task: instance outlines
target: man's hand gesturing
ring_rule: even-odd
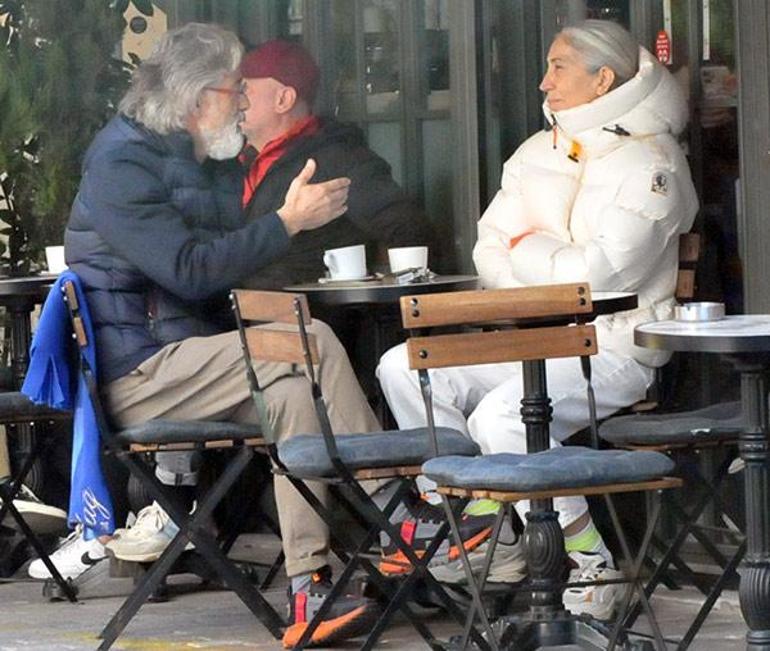
[[[290,236],[304,230],[310,230],[320,227],[345,213],[347,209],[347,201],[350,179],[342,177],[334,179],[321,183],[309,183],[316,170],[316,162],[312,159],[308,159],[307,163],[297,176],[292,181],[287,192],[283,205],[277,212]]]

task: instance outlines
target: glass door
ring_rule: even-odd
[[[468,114],[467,108],[459,110],[451,70],[451,48],[468,49],[474,43],[452,38],[452,33],[468,19],[468,5],[442,0],[336,0],[329,2],[291,0],[277,4],[277,36],[300,39],[315,55],[322,70],[322,86],[317,111],[343,121],[357,124],[364,132],[370,147],[389,163],[394,178],[406,192],[423,206],[433,226],[436,240],[431,257],[436,271],[445,273],[468,268],[473,242],[457,235],[458,219],[463,232],[478,218],[478,204],[467,198],[458,207],[458,144],[456,124]],[[469,119],[475,119],[475,103]],[[471,152],[476,156],[475,141]]]

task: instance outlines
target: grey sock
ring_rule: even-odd
[[[307,591],[307,589],[311,583],[312,573],[304,573],[291,578],[291,591],[293,595],[299,592]]]

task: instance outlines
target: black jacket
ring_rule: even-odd
[[[190,134],[177,132],[163,137],[120,115],[114,118],[97,136],[86,154],[80,186],[65,233],[65,254],[70,268],[80,276],[85,288],[95,331],[98,367],[101,379],[106,382],[123,376],[167,344],[194,336],[207,336],[229,329],[227,291],[287,250],[289,238],[278,215],[273,212],[245,226],[241,208],[242,170],[236,162],[207,161],[202,165],[195,159]]]
[[[288,252],[259,271],[247,284],[252,287],[280,288],[293,283],[316,280],[324,275],[323,250],[363,243],[367,243],[367,263],[371,272],[378,255],[386,262],[382,249],[393,246],[430,245],[430,230],[426,216],[404,193],[392,178],[389,165],[367,147],[360,128],[330,120],[322,120],[320,130],[309,136],[299,137],[292,141],[284,154],[270,168],[246,207],[247,219],[256,220],[280,208],[290,184],[309,158],[315,159],[318,168],[312,182],[319,182],[342,176],[351,178],[347,214],[319,229],[302,232],[292,238]]]

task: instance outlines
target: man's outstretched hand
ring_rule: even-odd
[[[343,177],[320,183],[309,183],[316,170],[316,162],[309,158],[304,167],[291,183],[282,206],[277,212],[290,236],[305,230],[311,230],[322,226],[345,213],[347,209],[347,202],[350,179]]]

